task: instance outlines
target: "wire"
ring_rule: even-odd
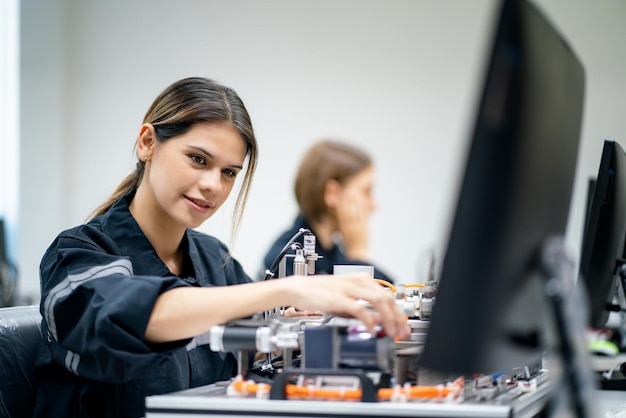
[[[396,287],[390,283],[384,280],[380,279],[373,279],[379,284],[389,288],[394,293],[397,291]]]
[[[609,370],[602,373],[602,377],[606,380],[611,380],[612,378],[613,373],[619,370],[621,371],[623,367],[625,367],[626,363],[619,363]]]
[[[266,274],[264,280],[272,279],[275,278],[276,270],[279,264],[282,259],[291,248],[292,250],[292,246],[295,240],[301,236],[306,233],[311,233],[311,231],[305,228],[300,228],[298,232],[290,239],[277,256],[273,261],[269,269],[265,271]],[[301,244],[295,243],[297,245]]]
[[[406,283],[405,288],[422,288],[426,287],[425,284],[417,283],[413,283],[411,284],[407,284]]]

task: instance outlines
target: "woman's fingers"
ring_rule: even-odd
[[[402,337],[408,335],[409,331],[405,316],[397,306],[393,297],[388,292],[375,282],[368,278],[368,283],[360,287],[364,292],[361,298],[369,301],[378,314],[379,321],[383,326],[388,334],[392,336],[398,336]]]
[[[340,276],[316,276],[318,282],[310,288],[306,298],[306,309],[319,310],[337,315],[357,318],[362,321],[369,330],[373,332],[376,325],[382,324],[388,334],[392,336],[407,336],[409,331],[406,318],[397,306],[392,296],[369,276],[362,274]],[[316,291],[329,291],[332,295],[326,295],[316,294]],[[362,299],[370,303],[371,308],[361,302]],[[315,306],[310,305],[312,302]]]
[[[398,336],[402,337],[408,335],[409,329],[404,315],[397,306],[393,297],[369,276],[362,274],[347,276],[334,276],[335,281],[344,285],[342,289],[345,293],[346,299],[340,301],[338,308],[343,311],[345,315],[359,319],[372,332],[377,324],[382,324],[386,333],[392,336]],[[372,306],[373,310],[359,301],[364,300],[369,302]]]

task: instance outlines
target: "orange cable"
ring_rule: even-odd
[[[436,386],[428,386],[418,385],[407,388],[382,388],[378,390],[378,394],[379,400],[390,400],[394,394],[403,394],[412,399],[435,399],[445,397],[451,394],[458,395],[462,387],[463,381],[461,377],[454,382],[453,387],[440,385]],[[358,400],[362,398],[362,393],[361,389],[348,389],[350,390],[313,388],[291,384],[287,384],[285,390],[288,398],[313,399],[323,399],[330,400],[334,399],[345,400]],[[255,394],[258,390],[267,388],[267,384],[237,380],[232,383],[235,390],[248,394]]]
[[[375,281],[381,285],[388,287],[391,291],[395,293],[396,291],[396,287],[390,283],[384,280],[380,279],[374,279]]]

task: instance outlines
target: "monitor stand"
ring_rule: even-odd
[[[560,394],[566,397],[573,417],[580,418],[593,418],[593,391],[596,379],[592,370],[589,356],[585,342],[585,324],[586,312],[581,312],[581,306],[587,306],[585,301],[576,285],[576,276],[573,264],[567,254],[563,240],[559,238],[553,238],[547,240],[541,248],[539,266],[544,285],[545,294],[552,309],[554,330],[557,335],[555,351],[562,370],[561,376],[556,376],[562,381],[555,384],[555,388],[564,387],[567,393]],[[550,417],[558,402],[554,395],[546,407]]]
[[[620,323],[619,327],[620,343],[620,357],[623,357],[626,350],[626,264],[626,260],[619,260],[619,265],[617,269],[616,292],[619,309]],[[620,363],[618,359],[614,367],[607,371],[600,373],[599,388],[605,390],[618,390],[622,391],[626,390],[626,360]]]
[[[619,330],[620,334],[620,351],[626,351],[626,285],[626,260],[620,260],[620,264],[617,271],[616,292],[619,304],[620,309],[619,313],[621,321]]]

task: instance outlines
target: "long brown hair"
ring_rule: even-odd
[[[145,115],[143,122],[153,124],[156,138],[162,144],[172,138],[185,133],[196,123],[205,122],[228,122],[237,130],[246,143],[247,167],[235,205],[232,221],[232,232],[233,238],[238,229],[249,193],[258,158],[258,149],[250,117],[241,99],[235,91],[210,79],[198,77],[193,77],[180,80],[170,85],[157,96]],[[105,213],[112,207],[114,203],[141,183],[145,169],[145,162],[138,159],[136,169],[123,179],[111,196],[91,213],[88,220]]]
[[[295,179],[294,190],[301,214],[310,221],[320,221],[329,211],[324,199],[326,185],[330,180],[334,180],[343,185],[354,176],[373,164],[372,159],[364,150],[348,143],[335,140],[321,140],[314,144],[303,156]]]

